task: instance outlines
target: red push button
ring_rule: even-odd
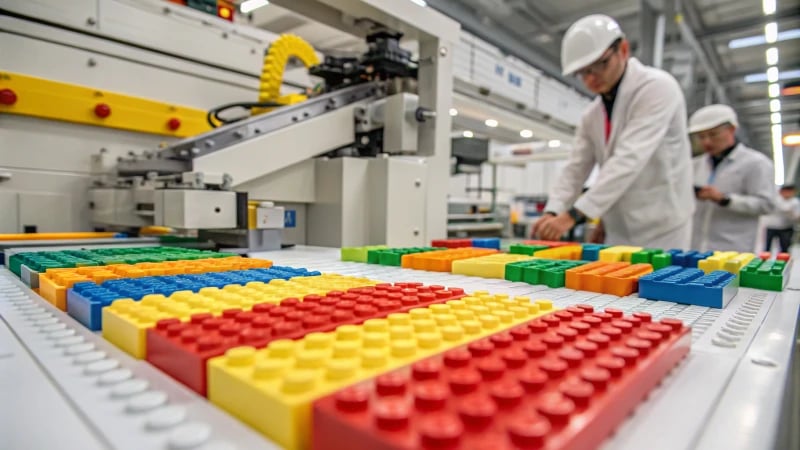
[[[170,118],[167,122],[167,126],[171,131],[175,131],[179,129],[181,125],[181,123],[180,119],[176,118],[172,117],[174,118]]]
[[[110,106],[104,103],[100,103],[95,106],[94,111],[95,115],[100,118],[106,118],[111,115],[111,110]]]
[[[16,103],[17,99],[17,95],[13,90],[9,89],[0,89],[0,104],[10,106]]]

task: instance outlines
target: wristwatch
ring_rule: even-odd
[[[584,218],[584,215],[578,210],[574,207],[571,207],[568,211],[569,216],[577,223]]]
[[[720,206],[725,207],[729,205],[731,201],[731,199],[729,196],[725,195],[718,203]]]

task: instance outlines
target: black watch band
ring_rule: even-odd
[[[558,215],[555,212],[551,211],[546,211],[542,214],[545,215],[550,215],[554,217]]]
[[[718,203],[719,205],[723,207],[727,207],[730,203],[731,202],[731,198],[728,196],[724,196]]]
[[[578,210],[574,207],[573,207],[568,210],[568,213],[570,216],[576,223],[583,219],[584,215]]]

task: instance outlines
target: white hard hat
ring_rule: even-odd
[[[599,59],[603,54],[617,39],[624,38],[624,34],[616,21],[609,16],[598,14],[587,16],[573,23],[567,31],[562,42],[561,53],[562,70],[564,75],[569,75],[589,65]]]
[[[739,126],[736,112],[730,106],[722,104],[714,104],[701,108],[690,116],[688,128],[689,133],[695,133],[711,129],[719,126],[728,123],[738,129]]]

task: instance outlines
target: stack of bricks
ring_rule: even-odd
[[[372,286],[379,282],[363,278],[327,274],[322,276],[296,277],[290,280],[274,279],[268,283],[258,282],[249,282],[245,286],[229,285],[221,289],[213,287],[202,288],[197,294],[187,291],[175,292],[167,298],[163,295],[148,295],[138,302],[128,299],[116,300],[109,306],[102,309],[102,330],[104,338],[136,358],[144,358],[146,354],[146,330],[155,326],[158,320],[176,318],[182,321],[189,321],[193,314],[210,313],[215,316],[220,316],[227,309],[251,310],[254,305],[261,303],[277,303],[288,298],[302,298],[309,295],[320,295],[335,291],[346,291],[352,288]]]
[[[451,272],[453,261],[488,255],[497,253],[497,250],[484,248],[452,248],[450,249],[423,253],[404,255],[402,259],[401,267],[421,270],[441,272]]]
[[[309,295],[300,300],[296,298],[286,299],[277,304],[266,303],[256,304],[247,312],[240,309],[227,309],[218,317],[208,313],[192,315],[187,323],[175,318],[160,320],[155,327],[147,330],[146,359],[153,365],[202,395],[206,395],[206,361],[210,358],[221,355],[228,349],[244,345],[260,348],[277,339],[298,339],[309,334],[332,331],[341,325],[356,325],[374,319],[397,313],[404,313],[413,309],[429,307],[434,310],[448,306],[440,304],[463,297],[463,290],[456,288],[447,289],[442,286],[424,286],[420,283],[396,283],[349,289],[347,293],[339,291],[332,291],[323,296]]]
[[[80,282],[90,282],[98,284],[108,280],[124,278],[139,278],[149,276],[155,276],[208,273],[271,267],[272,261],[237,257],[213,258],[208,259],[171,261],[159,263],[117,264],[105,266],[88,266],[76,268],[49,269],[39,275],[39,294],[46,300],[62,310],[66,310],[67,296],[67,289]]]
[[[434,251],[444,250],[447,248],[441,247],[409,247],[405,248],[396,248],[374,249],[368,251],[367,258],[367,263],[391,266],[401,266],[402,259],[403,255],[429,252]]]
[[[403,314],[391,314],[385,319],[374,319],[361,325],[341,326],[335,332],[311,334],[297,341],[285,340],[274,341],[261,351],[250,347],[241,347],[228,350],[224,356],[211,359],[208,365],[208,396],[211,401],[287,449],[306,449],[310,447],[311,406],[314,401],[341,388],[379,375],[422,359],[510,328],[552,311],[553,307],[550,301],[531,302],[529,298],[510,299],[506,296],[491,296],[487,293],[475,293],[469,297],[426,308],[419,308]],[[347,447],[357,444],[336,440]]]
[[[621,296],[629,295],[638,291],[638,278],[653,271],[651,264],[631,264],[627,262],[613,262],[598,261],[568,269],[566,273],[566,288],[595,292]]]
[[[542,284],[552,288],[560,288],[565,286],[566,270],[583,265],[588,263],[588,261],[571,261],[540,259],[532,259],[534,260],[515,262],[507,265],[505,272],[505,279],[510,281],[519,282],[523,282],[531,284]]]
[[[95,331],[101,329],[101,310],[117,299],[139,300],[149,294],[170,295],[176,292],[196,292],[204,288],[214,287],[219,288],[231,285],[243,285],[253,282],[267,282],[277,279],[289,279],[297,277],[319,276],[320,272],[310,272],[305,269],[273,266],[268,269],[254,269],[239,271],[216,272],[194,275],[178,275],[120,279],[106,281],[98,285],[92,282],[77,282],[67,292],[66,308],[69,314],[88,328]]]
[[[313,403],[313,448],[317,450],[338,450],[345,441],[349,450],[474,449],[539,449],[594,448],[615,430],[658,383],[690,351],[690,330],[677,320],[667,318],[655,323],[646,312],[624,317],[622,311],[609,309],[602,313],[594,313],[590,305],[578,305],[472,343],[340,390]]]

